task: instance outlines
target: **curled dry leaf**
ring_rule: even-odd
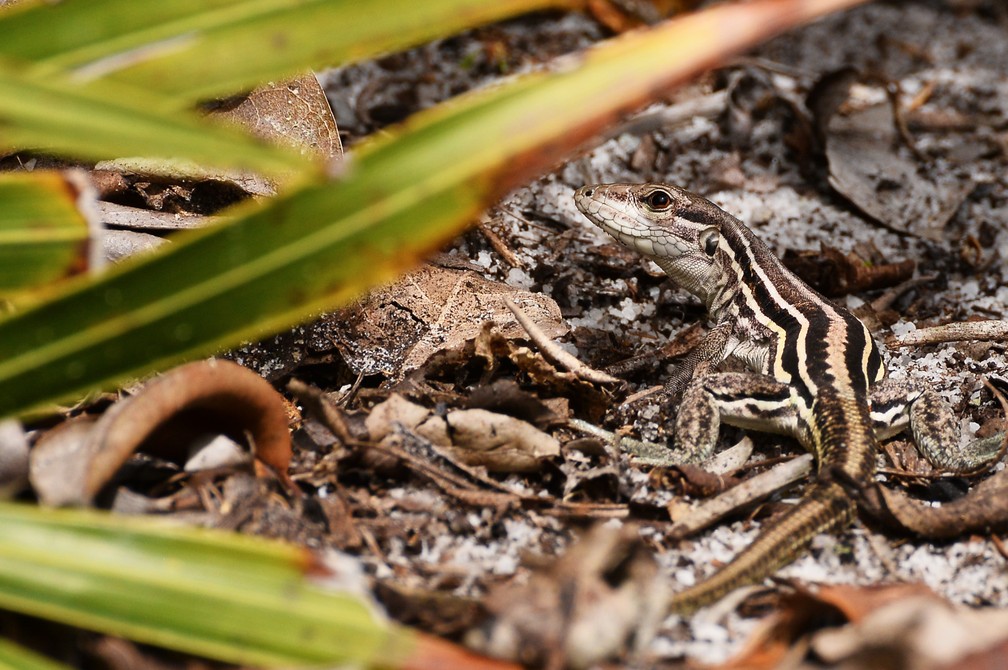
[[[562,424],[567,416],[566,399],[560,398],[543,401],[533,394],[521,389],[517,383],[508,379],[500,379],[490,384],[478,387],[470,394],[467,403],[468,407],[500,412],[527,421],[540,428],[545,428]]]
[[[291,80],[279,82],[268,82],[244,95],[215,103],[209,111],[211,116],[228,120],[244,127],[259,137],[275,143],[287,145],[299,150],[305,155],[332,161],[340,160],[344,153],[334,117],[324,92],[313,73],[309,72]],[[222,181],[230,181],[252,195],[273,195],[276,187],[258,175],[245,173],[224,175]]]
[[[609,407],[610,395],[572,373],[559,370],[547,361],[538,353],[509,339],[507,332],[501,332],[494,323],[484,323],[473,343],[475,354],[486,360],[486,368],[493,370],[499,365],[501,359],[508,359],[525,374],[533,384],[547,394],[567,398],[569,405],[577,414],[585,415],[592,421],[599,421]]]
[[[342,157],[342,149],[335,121],[323,91],[312,72],[291,80],[265,84],[245,94],[213,103],[205,108],[209,116],[241,126],[253,134],[270,142],[295,148],[305,155],[335,162]],[[139,157],[124,157],[97,163],[97,170],[122,176],[118,188],[131,188],[133,183],[148,180],[153,182],[212,181],[232,185],[253,196],[273,196],[277,186],[269,179],[251,172],[235,170],[217,170],[174,159]],[[109,183],[110,176],[102,175],[102,182]]]
[[[722,670],[744,668],[752,670],[781,667],[785,658],[790,658],[794,668],[812,667],[801,664],[795,652],[812,644],[823,644],[823,651],[835,659],[842,655],[841,645],[851,650],[858,645],[852,635],[863,643],[869,639],[862,628],[871,620],[877,625],[888,626],[885,622],[894,607],[898,610],[906,603],[913,603],[913,607],[929,607],[932,603],[943,608],[950,608],[923,584],[895,584],[882,586],[866,587],[843,585],[824,585],[814,591],[798,586],[796,592],[783,598],[780,606],[757,627],[741,652],[718,668]],[[829,667],[921,667],[912,663],[905,664],[889,659],[881,662],[871,649],[861,649],[862,656],[858,659],[847,658],[852,664],[837,663]],[[882,643],[887,651],[902,655],[909,651],[905,638],[893,636]],[[828,639],[833,633],[848,637],[846,641]],[[887,633],[892,634],[895,630],[888,628]]]
[[[469,631],[467,642],[476,648],[495,656],[548,667],[586,667],[624,650],[633,639],[639,646],[647,643],[662,618],[661,602],[668,589],[650,552],[639,538],[636,529],[627,526],[619,530],[598,525],[583,539],[549,566],[532,574],[526,584],[506,583],[492,590],[485,602],[491,617],[479,628]]]
[[[283,398],[263,379],[247,369],[228,361],[210,360],[184,365],[150,381],[138,394],[118,402],[97,419],[82,417],[66,422],[42,437],[31,454],[31,482],[40,499],[48,505],[88,505],[131,455],[140,449],[182,462],[192,439],[207,433],[226,434],[244,442],[247,435],[258,465],[264,464],[286,483],[288,465],[291,457],[291,441]]]
[[[894,286],[906,281],[912,277],[916,264],[912,259],[891,263],[873,263],[853,251],[845,253],[834,247],[822,243],[820,252],[787,250],[782,259],[785,265],[812,286],[825,295],[834,297]]]
[[[261,138],[298,149],[305,155],[337,160],[343,156],[343,150],[335,120],[323,90],[313,73],[308,72],[289,81],[264,83],[247,94],[216,103],[209,111],[210,115],[229,120],[242,126]]]
[[[561,447],[556,439],[522,420],[481,409],[454,410],[443,416],[435,415],[425,408],[409,401],[394,393],[389,399],[375,407],[365,421],[371,439],[379,443],[396,432],[397,426],[410,430],[431,442],[437,451],[449,459],[470,466],[481,466],[492,472],[526,472],[538,469],[541,460],[559,455]]]
[[[396,423],[407,429],[413,430],[431,415],[430,410],[408,400],[400,394],[394,393],[388,399],[373,408],[365,420],[365,426],[372,441],[380,442],[387,436],[395,432]]]
[[[527,472],[537,470],[541,460],[560,455],[560,444],[556,439],[526,422],[509,416],[480,409],[450,411],[445,417],[432,417],[417,428],[417,433],[428,439],[436,446],[447,452],[449,456],[471,466],[481,466],[492,472]]]

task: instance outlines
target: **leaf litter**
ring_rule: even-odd
[[[117,494],[140,509],[192,514],[202,522],[356,554],[392,617],[532,663],[587,665],[609,656],[640,668],[692,659],[721,662],[737,651],[762,614],[790,620],[794,632],[756,635],[750,649],[771,638],[783,650],[805,643],[820,660],[859,667],[873,659],[872,635],[883,629],[903,658],[937,664],[906,613],[884,613],[892,605],[968,630],[974,615],[996,630],[983,645],[956,647],[961,660],[1005,644],[1008,628],[998,617],[1008,603],[1003,554],[979,525],[977,537],[936,544],[859,525],[838,537],[818,537],[809,554],[778,574],[797,586],[796,595],[780,603],[760,590],[689,620],[662,617],[648,606],[661,590],[695,582],[752,540],[760,523],[798,492],[789,489],[698,536],[677,541],[671,515],[686,496],[710,495],[715,489],[706,473],[642,468],[601,442],[563,426],[572,417],[657,441],[667,434],[661,404],[646,389],[662,384],[705,315],[702,305],[669,285],[660,272],[582,222],[570,199],[573,189],[589,182],[667,180],[705,194],[752,226],[777,251],[828,264],[819,277],[845,276],[840,286],[821,285],[852,307],[870,312],[879,338],[970,318],[1005,318],[1008,311],[1008,193],[1003,122],[1008,110],[1008,50],[1002,28],[984,19],[1001,12],[995,3],[870,5],[817,23],[767,44],[749,57],[670,95],[602,145],[504,199],[478,229],[463,235],[433,263],[343,312],[229,355],[287,390],[297,402],[272,418],[274,428],[293,426],[292,491],[268,472],[233,463],[195,474],[170,464],[149,484],[131,475]],[[507,73],[545,67],[553,56],[600,39],[604,29],[578,14],[547,14],[514,21],[321,75],[347,145],[412,112]],[[888,351],[893,377],[910,377],[939,389],[962,419],[968,437],[1001,412],[977,376],[1002,376],[1006,363],[1002,342],[979,347],[957,342]],[[808,626],[837,603],[875,601],[861,587],[822,587],[816,596],[803,585],[813,583],[872,585],[897,579],[925,583],[942,597],[898,592],[891,605],[877,606],[888,628],[861,614],[825,631]],[[627,379],[628,389],[592,383],[557,368],[536,351],[503,302],[506,295],[583,364]],[[817,82],[851,66],[856,69],[818,136],[810,94]],[[197,190],[129,180],[144,205],[206,214],[187,205]],[[868,308],[872,293],[907,280],[908,263],[938,279],[902,290],[878,313]],[[794,444],[753,435],[759,454],[740,476],[794,454]],[[1004,468],[976,493],[997,504]],[[956,604],[998,606],[993,610],[958,610]],[[854,121],[831,131],[836,113]],[[861,115],[847,97],[870,104]],[[704,109],[684,118],[667,110]]]

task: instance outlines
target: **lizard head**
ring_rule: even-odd
[[[600,184],[584,186],[576,191],[574,197],[576,206],[588,219],[626,246],[636,250],[654,261],[680,286],[708,302],[720,287],[726,255],[720,227],[728,215],[707,200],[674,186],[662,184]]]

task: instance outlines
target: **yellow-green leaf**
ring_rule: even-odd
[[[212,0],[164,0],[153,3],[138,3],[133,0],[65,0],[57,4],[44,3],[0,17],[0,54],[44,64],[49,69],[74,71],[88,77],[108,76],[120,81],[177,95],[177,99],[192,100],[235,93],[267,80],[300,74],[307,67],[321,68],[384,53],[523,12],[579,4],[571,0],[427,0],[418,3],[399,0]]]
[[[77,208],[76,201],[80,193],[66,176],[55,172],[0,174],[0,297],[8,296],[17,291],[46,284],[87,270],[91,263],[91,236],[86,219]]]
[[[262,172],[273,176],[302,174],[313,168],[309,161],[292,150],[276,147],[178,108],[178,101],[144,90],[107,82],[93,82],[86,87],[58,73],[42,73],[38,68],[0,60],[0,147],[30,148],[84,158],[100,159],[133,156],[152,156],[193,161],[203,165]]]
[[[390,668],[405,659],[414,642],[414,633],[384,621],[371,605],[358,596],[324,587],[307,576],[310,571],[324,579],[326,570],[306,550],[246,536],[178,526],[146,518],[124,518],[94,512],[52,510],[0,502],[0,608],[242,665],[274,666],[351,664]]]

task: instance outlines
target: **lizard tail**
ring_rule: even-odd
[[[760,581],[790,562],[804,550],[818,534],[837,530],[850,524],[854,518],[855,505],[837,482],[819,481],[794,508],[785,512],[730,562],[707,579],[689,588],[671,595],[667,604],[667,612],[685,614],[718,600],[736,588]]]

